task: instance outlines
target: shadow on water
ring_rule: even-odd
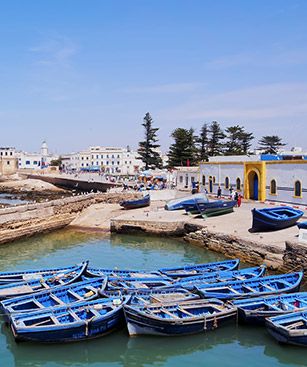
[[[11,353],[16,367],[45,366],[97,366],[106,366],[110,365],[128,367],[136,366],[143,367],[152,365],[157,366],[171,365],[178,366],[185,366],[187,361],[185,356],[189,356],[189,361],[195,366],[201,365],[212,366],[262,366],[266,365],[275,366],[287,365],[294,366],[306,366],[306,358],[301,349],[294,347],[283,347],[276,343],[267,334],[264,328],[249,328],[230,325],[207,334],[170,338],[142,336],[129,338],[126,331],[120,331],[99,339],[65,345],[38,345],[30,343],[15,343],[12,336],[7,327],[2,325],[2,333],[6,334],[7,348]],[[247,360],[251,358],[255,360],[247,364]]]

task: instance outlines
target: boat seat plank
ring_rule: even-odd
[[[77,298],[79,300],[83,300],[83,297],[78,294],[74,291],[72,290],[67,291],[73,296]]]
[[[51,298],[59,304],[62,305],[66,304],[65,303],[55,295],[54,294],[50,294],[50,298]]]
[[[178,309],[179,310],[183,313],[189,316],[195,316],[193,314],[187,311],[183,308],[179,306]]]
[[[293,329],[297,327],[303,326],[304,324],[304,322],[302,321],[298,321],[298,322],[291,324],[287,326],[286,325],[286,329]]]
[[[168,315],[172,317],[172,318],[179,319],[179,317],[174,314],[163,308],[161,308],[161,311]]]
[[[69,309],[69,313],[72,317],[73,315],[73,318],[77,321],[83,321],[81,319],[74,311],[70,310]]]

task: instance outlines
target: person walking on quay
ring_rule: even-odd
[[[231,186],[229,190],[229,194],[230,198],[233,198],[233,187]]]
[[[222,191],[220,186],[219,185],[217,192],[217,198],[221,198]]]
[[[241,206],[242,200],[242,195],[240,194],[238,195],[237,206],[240,207]]]
[[[238,206],[238,202],[239,196],[237,191],[235,191],[234,195],[234,199],[237,203],[236,202],[236,206]]]

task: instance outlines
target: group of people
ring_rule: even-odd
[[[231,200],[235,200],[237,202],[236,206],[239,207],[241,206],[242,200],[242,195],[235,190],[234,190],[232,186],[231,186],[229,190],[229,193]],[[222,195],[222,190],[220,186],[218,186],[217,193],[217,198],[220,199]]]

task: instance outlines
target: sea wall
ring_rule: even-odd
[[[228,257],[233,258],[239,258],[245,262],[258,265],[265,264],[270,269],[282,272],[304,270],[307,274],[307,251],[306,246],[295,243],[285,242],[285,246],[274,246],[257,242],[249,241],[234,235],[226,235],[221,233],[211,232],[204,228],[195,232],[187,234],[184,238],[189,243],[223,254]]]
[[[0,209],[0,244],[13,241],[20,238],[31,236],[35,234],[62,228],[71,223],[78,215],[82,210],[93,204],[100,203],[117,203],[124,199],[136,198],[136,194],[118,193],[103,193],[101,194],[95,194],[81,195],[39,203],[22,205],[14,207],[9,207]]]

